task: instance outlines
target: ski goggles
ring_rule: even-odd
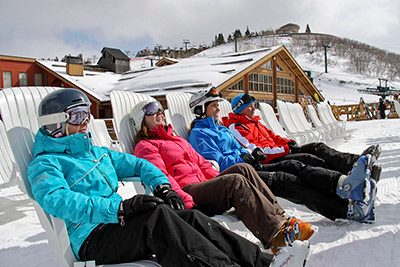
[[[232,109],[233,112],[240,108],[242,106],[250,103],[255,101],[255,97],[254,97],[248,93],[247,93],[243,94],[243,95],[239,101]]]
[[[154,102],[149,103],[142,108],[144,109],[142,109],[145,114],[146,115],[150,116],[151,115],[157,114],[160,110],[163,114],[164,110],[161,104],[157,101],[152,101]]]
[[[90,120],[90,107],[88,106],[79,106],[74,108],[73,108],[66,111],[67,115],[68,113],[68,118],[66,122],[73,125],[78,125],[82,124],[87,121],[88,123]]]
[[[205,96],[208,97],[218,97],[222,98],[222,94],[221,93],[216,87],[212,87],[209,91]]]

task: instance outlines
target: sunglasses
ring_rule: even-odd
[[[142,110],[144,111],[145,115],[152,115],[157,114],[160,110],[163,114],[164,110],[162,106],[159,101],[153,101],[155,102],[148,103],[148,104],[144,106]]]
[[[247,104],[251,102],[255,101],[255,97],[254,97],[248,93],[245,93],[241,98],[237,104],[232,108],[232,112],[233,111],[237,110],[241,106],[245,104]]]
[[[68,115],[67,123],[74,125],[78,125],[82,124],[86,121],[90,122],[90,107],[86,106],[79,106],[74,108],[73,108],[66,111],[66,112]]]

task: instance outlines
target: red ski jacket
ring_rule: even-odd
[[[234,136],[245,149],[252,151],[256,146],[262,147],[267,155],[267,160],[262,163],[267,163],[276,158],[289,154],[289,148],[287,143],[292,140],[283,138],[279,135],[275,135],[273,132],[260,122],[261,118],[259,116],[255,116],[252,118],[246,115],[237,115],[233,113],[229,113],[228,117],[223,117],[222,120],[224,125],[231,130]]]

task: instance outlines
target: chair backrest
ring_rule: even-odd
[[[304,113],[303,109],[301,105],[297,103],[293,103],[292,105],[293,111],[296,115],[297,114],[300,121],[306,130],[313,130],[311,123],[308,121]]]
[[[228,100],[224,99],[223,100],[219,102],[220,114],[220,118],[228,116],[228,114],[232,112],[232,109],[231,104]]]
[[[92,135],[92,141],[94,145],[101,147],[106,147],[112,150],[118,151],[121,152],[122,150],[117,140],[113,140],[109,134],[107,128],[105,121],[102,119],[94,119],[92,115],[92,117],[88,128]]]
[[[7,134],[2,120],[0,120],[0,175],[0,185],[3,185],[8,183],[16,177],[17,177],[17,167],[7,138]]]
[[[287,132],[294,134],[298,133],[298,132],[297,128],[292,119],[290,115],[290,112],[286,103],[280,100],[277,100],[277,105],[279,116],[279,121],[283,126]]]
[[[278,135],[284,138],[287,138],[287,134],[283,129],[277,118],[273,109],[269,104],[260,102],[259,104],[260,110],[267,127],[274,132],[274,134]]]
[[[312,121],[316,127],[323,127],[323,125],[319,118],[315,109],[313,105],[309,105],[307,106],[308,108],[308,115],[309,117]]]
[[[142,101],[147,100],[155,100],[155,99],[147,95],[125,91],[112,91],[110,95],[111,102],[112,108],[113,113],[114,125],[118,139],[120,143],[122,150],[127,153],[133,154],[134,150],[135,142],[134,144],[135,131],[132,126],[130,119],[130,113],[133,107]]]
[[[171,123],[176,133],[180,136],[188,140],[189,135],[188,134],[190,127],[191,122],[195,119],[195,115],[191,111],[189,107],[189,102],[192,95],[193,94],[181,92],[167,92],[166,97],[167,103],[170,116]]]
[[[396,112],[400,118],[400,104],[397,100],[393,100]]]

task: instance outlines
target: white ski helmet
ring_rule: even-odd
[[[164,112],[164,110],[160,102],[156,100],[152,99],[148,99],[140,102],[131,110],[130,115],[130,119],[134,129],[137,133],[141,128],[141,126],[145,115],[153,115],[157,113],[159,111]]]
[[[189,105],[191,112],[195,115],[197,119],[202,119],[206,117],[206,109],[209,103],[216,101],[223,101],[221,91],[220,93],[216,87],[212,87],[211,89],[202,90],[196,93],[195,92],[191,98],[190,97]]]

